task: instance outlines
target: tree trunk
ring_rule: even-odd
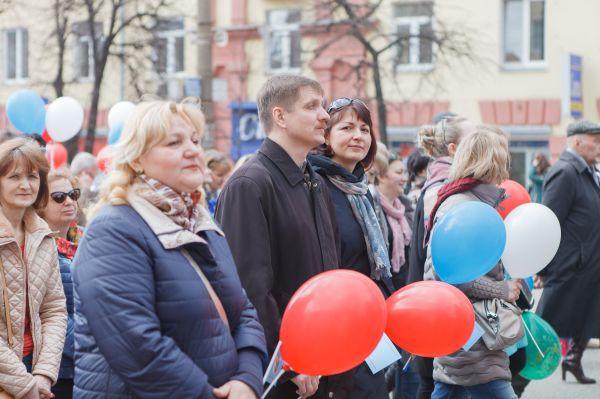
[[[380,141],[387,145],[388,145],[387,127],[387,123],[386,110],[381,80],[379,59],[377,54],[372,54],[372,67],[373,81],[375,89],[375,95],[377,110],[378,125],[379,131]]]
[[[92,94],[91,103],[88,120],[87,133],[85,143],[85,151],[92,153],[95,140],[95,136],[97,121],[97,116],[100,98],[100,94],[101,78],[96,76],[94,83]]]

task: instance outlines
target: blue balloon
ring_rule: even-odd
[[[117,143],[120,138],[122,131],[124,123],[125,122],[121,121],[117,123],[116,123],[109,133],[108,139],[108,143],[109,145],[113,145]]]
[[[499,261],[503,252],[506,241],[506,232],[504,224],[498,212],[490,206],[481,202],[469,201],[457,205],[449,210],[436,224],[433,231],[431,242],[431,251],[434,268],[439,277],[444,281],[451,284],[460,284],[474,280],[488,273]]]
[[[29,90],[19,90],[10,96],[7,102],[6,110],[8,118],[15,128],[26,134],[34,134],[32,133],[42,134],[45,127],[45,118],[46,112],[43,99],[35,91]]]

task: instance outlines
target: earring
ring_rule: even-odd
[[[136,178],[137,177],[141,176],[144,172],[143,170],[142,170],[140,171],[135,171]]]

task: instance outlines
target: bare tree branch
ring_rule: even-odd
[[[381,67],[381,57],[391,50],[408,46],[413,40],[417,39],[421,42],[430,43],[433,53],[433,67],[428,71],[424,72],[422,76],[427,79],[435,77],[435,71],[450,64],[463,61],[473,63],[478,61],[474,54],[473,45],[475,35],[471,35],[463,26],[450,26],[442,21],[434,18],[432,8],[432,29],[419,32],[418,34],[402,33],[387,30],[381,27],[387,25],[380,23],[377,18],[382,8],[383,0],[372,1],[348,0],[316,0],[316,9],[328,13],[324,19],[328,22],[321,28],[323,32],[333,32],[335,27],[335,35],[324,41],[320,41],[318,46],[312,50],[314,57],[321,57],[329,48],[345,36],[352,36],[366,52],[367,59],[356,62],[352,67],[358,79],[362,71],[369,71],[375,92],[375,97],[377,108],[377,118],[382,141],[387,142],[387,130],[386,107],[382,85],[382,78],[393,81],[396,87],[400,87],[397,81],[399,74],[395,72],[396,64],[390,69]],[[351,78],[352,74],[348,73],[347,79]]]

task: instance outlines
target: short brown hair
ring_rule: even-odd
[[[49,198],[48,183],[47,178],[50,167],[41,147],[37,142],[29,138],[23,137],[17,137],[0,144],[0,177],[6,176],[9,173],[21,162],[23,162],[27,172],[37,171],[40,178],[40,185],[37,197],[32,206],[36,210],[45,208]]]
[[[268,79],[261,88],[257,96],[257,104],[259,119],[265,133],[269,133],[273,126],[272,111],[274,107],[279,106],[284,108],[288,111],[291,111],[294,104],[299,98],[299,92],[302,87],[310,87],[322,95],[324,92],[322,86],[316,81],[312,79],[297,75],[277,75]]]
[[[220,173],[224,175],[230,172],[232,168],[232,166],[225,155],[218,151],[213,149],[212,149],[205,152],[205,162],[206,166],[214,172]]]
[[[349,105],[343,107],[329,112],[330,117],[325,130],[326,135],[330,134],[332,127],[341,121],[344,116],[349,112],[353,112],[357,119],[361,120],[368,125],[371,138],[371,144],[365,157],[360,162],[363,167],[367,169],[371,166],[375,159],[378,148],[377,140],[374,134],[370,110],[368,108],[362,101],[351,101]],[[328,157],[334,156],[331,146],[327,144],[323,144],[318,148],[318,152],[323,154]]]

